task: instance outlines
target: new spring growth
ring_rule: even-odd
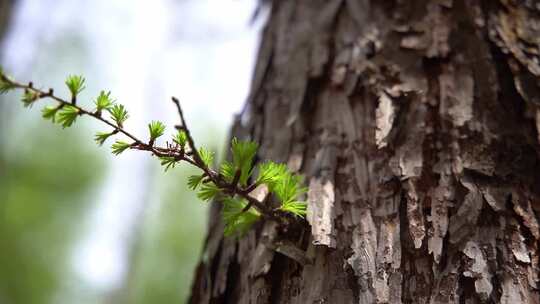
[[[110,91],[106,93],[104,92],[106,91],[101,91],[97,98],[95,99],[94,103],[96,107],[96,112],[100,114],[103,110],[107,110],[111,108],[113,105],[115,101],[112,99]]]
[[[243,141],[234,138],[231,142],[230,148],[232,159],[214,167],[214,153],[203,147],[197,147],[186,122],[178,99],[172,98],[178,111],[181,122],[164,146],[156,146],[156,140],[166,134],[166,127],[161,121],[153,121],[148,124],[148,141],[140,139],[124,128],[124,124],[129,117],[128,112],[124,106],[112,98],[111,92],[101,91],[93,101],[93,108],[89,109],[76,105],[77,96],[85,89],[85,77],[74,75],[67,77],[65,83],[71,94],[69,101],[55,95],[52,89],[46,91],[35,88],[31,82],[26,84],[10,79],[0,68],[0,94],[19,89],[23,91],[22,102],[25,107],[29,107],[42,99],[50,99],[55,104],[46,106],[41,111],[43,118],[67,128],[75,124],[79,116],[89,116],[104,123],[109,129],[95,134],[94,139],[100,146],[115,136],[111,149],[113,154],[119,155],[128,149],[146,151],[157,157],[166,171],[175,167],[182,162],[187,163],[199,169],[200,173],[189,177],[187,183],[189,188],[196,191],[198,198],[204,201],[214,200],[223,204],[222,215],[225,226],[224,234],[228,236],[241,236],[256,222],[262,218],[275,221],[282,225],[290,224],[291,218],[303,218],[306,213],[306,204],[302,199],[306,191],[300,176],[291,172],[286,165],[268,161],[260,163],[254,162],[258,149],[257,142]],[[257,187],[267,187],[269,195],[261,201],[250,195]],[[272,198],[275,203],[271,205]]]
[[[152,121],[148,126],[150,137],[149,145],[153,146],[155,140],[163,135],[165,131],[165,126],[162,122],[158,121]]]
[[[65,83],[71,93],[71,101],[74,105],[76,102],[77,95],[85,89],[85,78],[79,75],[69,75],[66,80]]]

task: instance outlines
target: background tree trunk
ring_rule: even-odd
[[[7,28],[8,23],[11,13],[12,7],[15,2],[16,1],[10,0],[0,0],[0,41],[2,40],[5,32]]]
[[[232,132],[237,136],[253,139],[261,144],[260,158],[287,162],[290,168],[305,175],[309,202],[308,221],[303,230],[278,233],[272,223],[262,223],[240,240],[223,239],[217,204],[213,206],[204,254],[193,288],[191,303],[540,303],[538,288],[538,240],[540,236],[537,213],[540,208],[540,165],[539,160],[540,94],[540,1],[461,1],[275,0],[264,32],[248,105]],[[268,247],[284,238],[296,244],[312,262],[303,264]]]

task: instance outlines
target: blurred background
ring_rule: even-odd
[[[96,131],[109,131],[102,125],[83,117],[74,127],[65,130],[42,119],[40,113],[43,103],[29,110],[22,107],[19,92],[0,96],[0,304],[65,303],[184,303],[188,295],[193,271],[201,251],[205,233],[207,206],[186,189],[186,176],[194,171],[184,165],[164,173],[157,160],[141,152],[130,151],[116,157],[110,154],[109,144],[99,147],[92,140]],[[88,107],[101,89],[110,90],[115,99],[126,105],[131,114],[125,126],[142,137],[146,136],[148,122],[158,119],[167,123],[169,135],[178,120],[169,96],[179,96],[198,144],[207,146],[222,157],[226,137],[234,115],[241,111],[247,94],[263,16],[251,23],[257,2],[252,0],[0,0],[0,63],[8,74],[21,81],[31,81],[44,88],[53,87],[58,94],[68,96],[63,80],[69,74],[81,74],[87,78],[87,87],[79,99]]]

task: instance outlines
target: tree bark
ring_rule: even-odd
[[[303,174],[308,188],[308,217],[303,229],[283,232],[270,222],[263,222],[241,239],[223,239],[223,225],[219,218],[219,202],[213,205],[204,253],[194,283],[190,303],[540,303],[538,255],[540,196],[540,63],[540,1],[486,0],[378,1],[358,0],[274,0],[264,32],[247,107],[232,130],[234,135],[261,143],[259,158],[286,162],[290,168]],[[305,256],[299,256],[294,248],[305,250]],[[282,245],[287,241],[297,247]]]

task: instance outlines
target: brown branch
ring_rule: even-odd
[[[245,193],[249,193],[256,189],[259,185],[259,183],[257,182],[255,182],[245,188],[241,192]]]
[[[204,171],[210,180],[220,188],[231,191],[232,195],[237,194],[246,199],[248,203],[245,208],[249,209],[254,205],[258,211],[266,217],[281,222],[279,218],[275,217],[271,211],[261,202],[248,195],[252,191],[247,192],[238,186],[238,182],[241,173],[238,169],[233,180],[229,185],[221,176],[206,166],[202,160],[196,147],[192,136],[185,120],[182,108],[179,101],[175,96],[171,98],[176,107],[182,124],[178,127],[186,133],[187,140],[190,147],[194,162],[197,163],[198,167]]]
[[[123,126],[105,118],[97,111],[93,112],[85,109],[76,104],[75,96],[69,101],[63,99],[55,95],[52,87],[47,91],[40,90],[35,88],[31,81],[27,85],[12,80],[0,73],[0,79],[16,88],[33,91],[41,99],[49,98],[57,102],[59,109],[65,106],[70,106],[76,108],[80,116],[86,115],[94,118],[113,128],[112,134],[121,133],[134,141],[130,146],[131,149],[147,151],[158,157],[172,157],[176,160],[180,161],[184,161],[202,170],[205,176],[217,186],[221,189],[227,189],[231,190],[231,195],[237,194],[248,201],[248,203],[242,212],[246,211],[253,206],[260,212],[263,217],[283,224],[283,220],[275,215],[270,208],[260,201],[248,195],[253,189],[254,184],[246,189],[241,189],[238,183],[241,174],[240,170],[237,171],[233,180],[231,183],[226,182],[223,177],[206,165],[201,158],[186,122],[178,99],[174,97],[171,98],[177,108],[182,125],[178,128],[184,130],[191,151],[186,152],[182,149],[169,147],[165,148],[153,146],[154,142],[151,139],[148,144],[141,140],[123,128]]]
[[[39,89],[34,88],[31,82],[27,85],[11,80],[3,76],[2,79],[8,82],[14,86],[14,87],[33,91],[33,92],[37,93],[40,99],[47,98],[53,99],[58,102],[61,106],[65,106],[69,105],[75,108],[79,111],[79,115],[87,115],[93,117],[98,120],[106,124],[135,141],[137,143],[144,143],[121,127],[93,112],[84,109],[79,106],[74,104],[54,95],[53,89],[49,89],[48,93]]]
[[[183,111],[180,104],[179,100],[175,97],[171,97],[172,100],[176,107],[181,121],[181,125],[180,127],[186,134],[187,140],[195,161],[203,163],[203,162],[195,145],[194,141],[183,114]]]
[[[238,185],[239,180],[241,176],[241,170],[239,169],[237,169],[234,176],[232,181],[231,184],[230,183],[232,189],[236,190]]]

